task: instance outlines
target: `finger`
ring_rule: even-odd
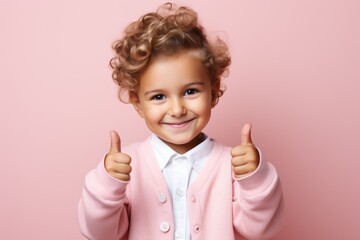
[[[239,145],[235,147],[231,150],[231,155],[232,157],[236,157],[246,155],[247,151],[248,152],[250,148],[250,146],[244,145]]]
[[[244,165],[233,167],[234,174],[237,176],[239,176],[247,174],[252,172],[257,168],[252,164],[246,164]]]
[[[252,128],[251,124],[248,124],[248,123],[244,125],[241,132],[241,145],[243,145],[252,144],[251,133],[251,128]]]
[[[131,157],[129,155],[122,153],[116,152],[111,154],[111,158],[112,158],[114,162],[118,163],[125,164],[129,165],[131,162]]]
[[[244,156],[239,156],[241,157],[236,157],[232,158],[231,162],[234,167],[245,165],[249,162],[248,161]]]
[[[112,172],[112,176],[116,178],[117,179],[124,181],[126,181],[130,180],[130,175],[128,174],[126,174],[114,172],[113,174]]]
[[[121,174],[125,174],[129,175],[131,173],[132,169],[130,165],[124,164],[117,164],[114,168],[114,172]]]
[[[121,141],[119,135],[116,131],[112,130],[110,133],[111,141],[109,153],[112,153],[121,152]]]

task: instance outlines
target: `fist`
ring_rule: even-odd
[[[130,167],[131,158],[128,154],[121,153],[121,143],[120,138],[117,132],[116,131],[112,131],[110,132],[111,140],[110,149],[105,158],[105,168],[108,173],[113,177],[119,180],[126,181],[130,180],[131,165]]]
[[[242,129],[241,134],[241,144],[233,148],[231,152],[232,158],[232,164],[235,177],[240,178],[256,170],[259,164],[259,153],[258,151],[252,142],[251,137],[251,124],[245,124]]]

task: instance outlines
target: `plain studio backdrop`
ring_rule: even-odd
[[[240,143],[240,131],[243,124],[250,121],[253,125],[253,141],[262,151],[267,160],[276,165],[282,180],[286,204],[286,223],[276,240],[333,239],[360,239],[359,217],[360,213],[360,160],[359,156],[360,112],[360,5],[358,0],[267,0],[231,0],[213,1],[190,0],[177,2],[189,6],[196,10],[209,35],[219,34],[229,44],[232,60],[229,77],[224,80],[227,90],[214,110],[212,118],[204,132],[228,145],[234,146]],[[138,117],[131,105],[122,104],[117,98],[108,63],[113,54],[111,48],[112,42],[120,36],[125,26],[146,12],[154,10],[164,1],[130,1],[120,0],[90,1],[0,0],[0,152],[0,239],[40,239],[65,240],[84,239],[79,232],[77,218],[77,207],[85,174],[97,165],[109,148],[109,130],[117,129],[124,145],[144,139],[150,134],[143,121]]]

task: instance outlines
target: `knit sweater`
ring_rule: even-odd
[[[259,166],[254,172],[242,179],[235,179],[232,172],[230,149],[215,141],[207,163],[197,178],[189,187],[187,191],[187,202],[191,235],[191,240],[215,240],[266,239],[275,235],[281,227],[284,217],[284,210],[282,192],[279,178],[273,165],[261,158]],[[89,172],[86,177],[81,199],[78,208],[79,223],[82,234],[89,239],[98,240],[112,240],[175,239],[174,232],[174,219],[171,198],[148,137],[146,141],[133,144],[122,149],[123,152],[132,157],[132,169],[130,181],[120,181],[110,176],[105,169],[103,159],[95,169]]]

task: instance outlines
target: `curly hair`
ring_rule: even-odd
[[[211,83],[213,99],[217,102],[222,95],[224,90],[221,87],[221,77],[228,73],[228,68],[231,61],[227,45],[219,37],[212,43],[207,39],[204,28],[198,23],[198,16],[196,12],[190,8],[186,7],[177,7],[173,4],[167,3],[160,6],[157,11],[148,13],[139,18],[139,20],[131,23],[125,29],[123,37],[113,43],[112,47],[115,51],[115,55],[110,61],[110,66],[113,70],[112,77],[115,82],[119,87],[118,96],[121,101],[127,103],[131,102],[132,97],[137,96],[137,90],[139,86],[139,80],[142,74],[146,69],[151,60],[157,56],[162,55],[170,56],[178,53],[184,50],[194,50],[199,51],[203,65],[207,70]],[[126,99],[124,99],[124,93],[127,93]]]

